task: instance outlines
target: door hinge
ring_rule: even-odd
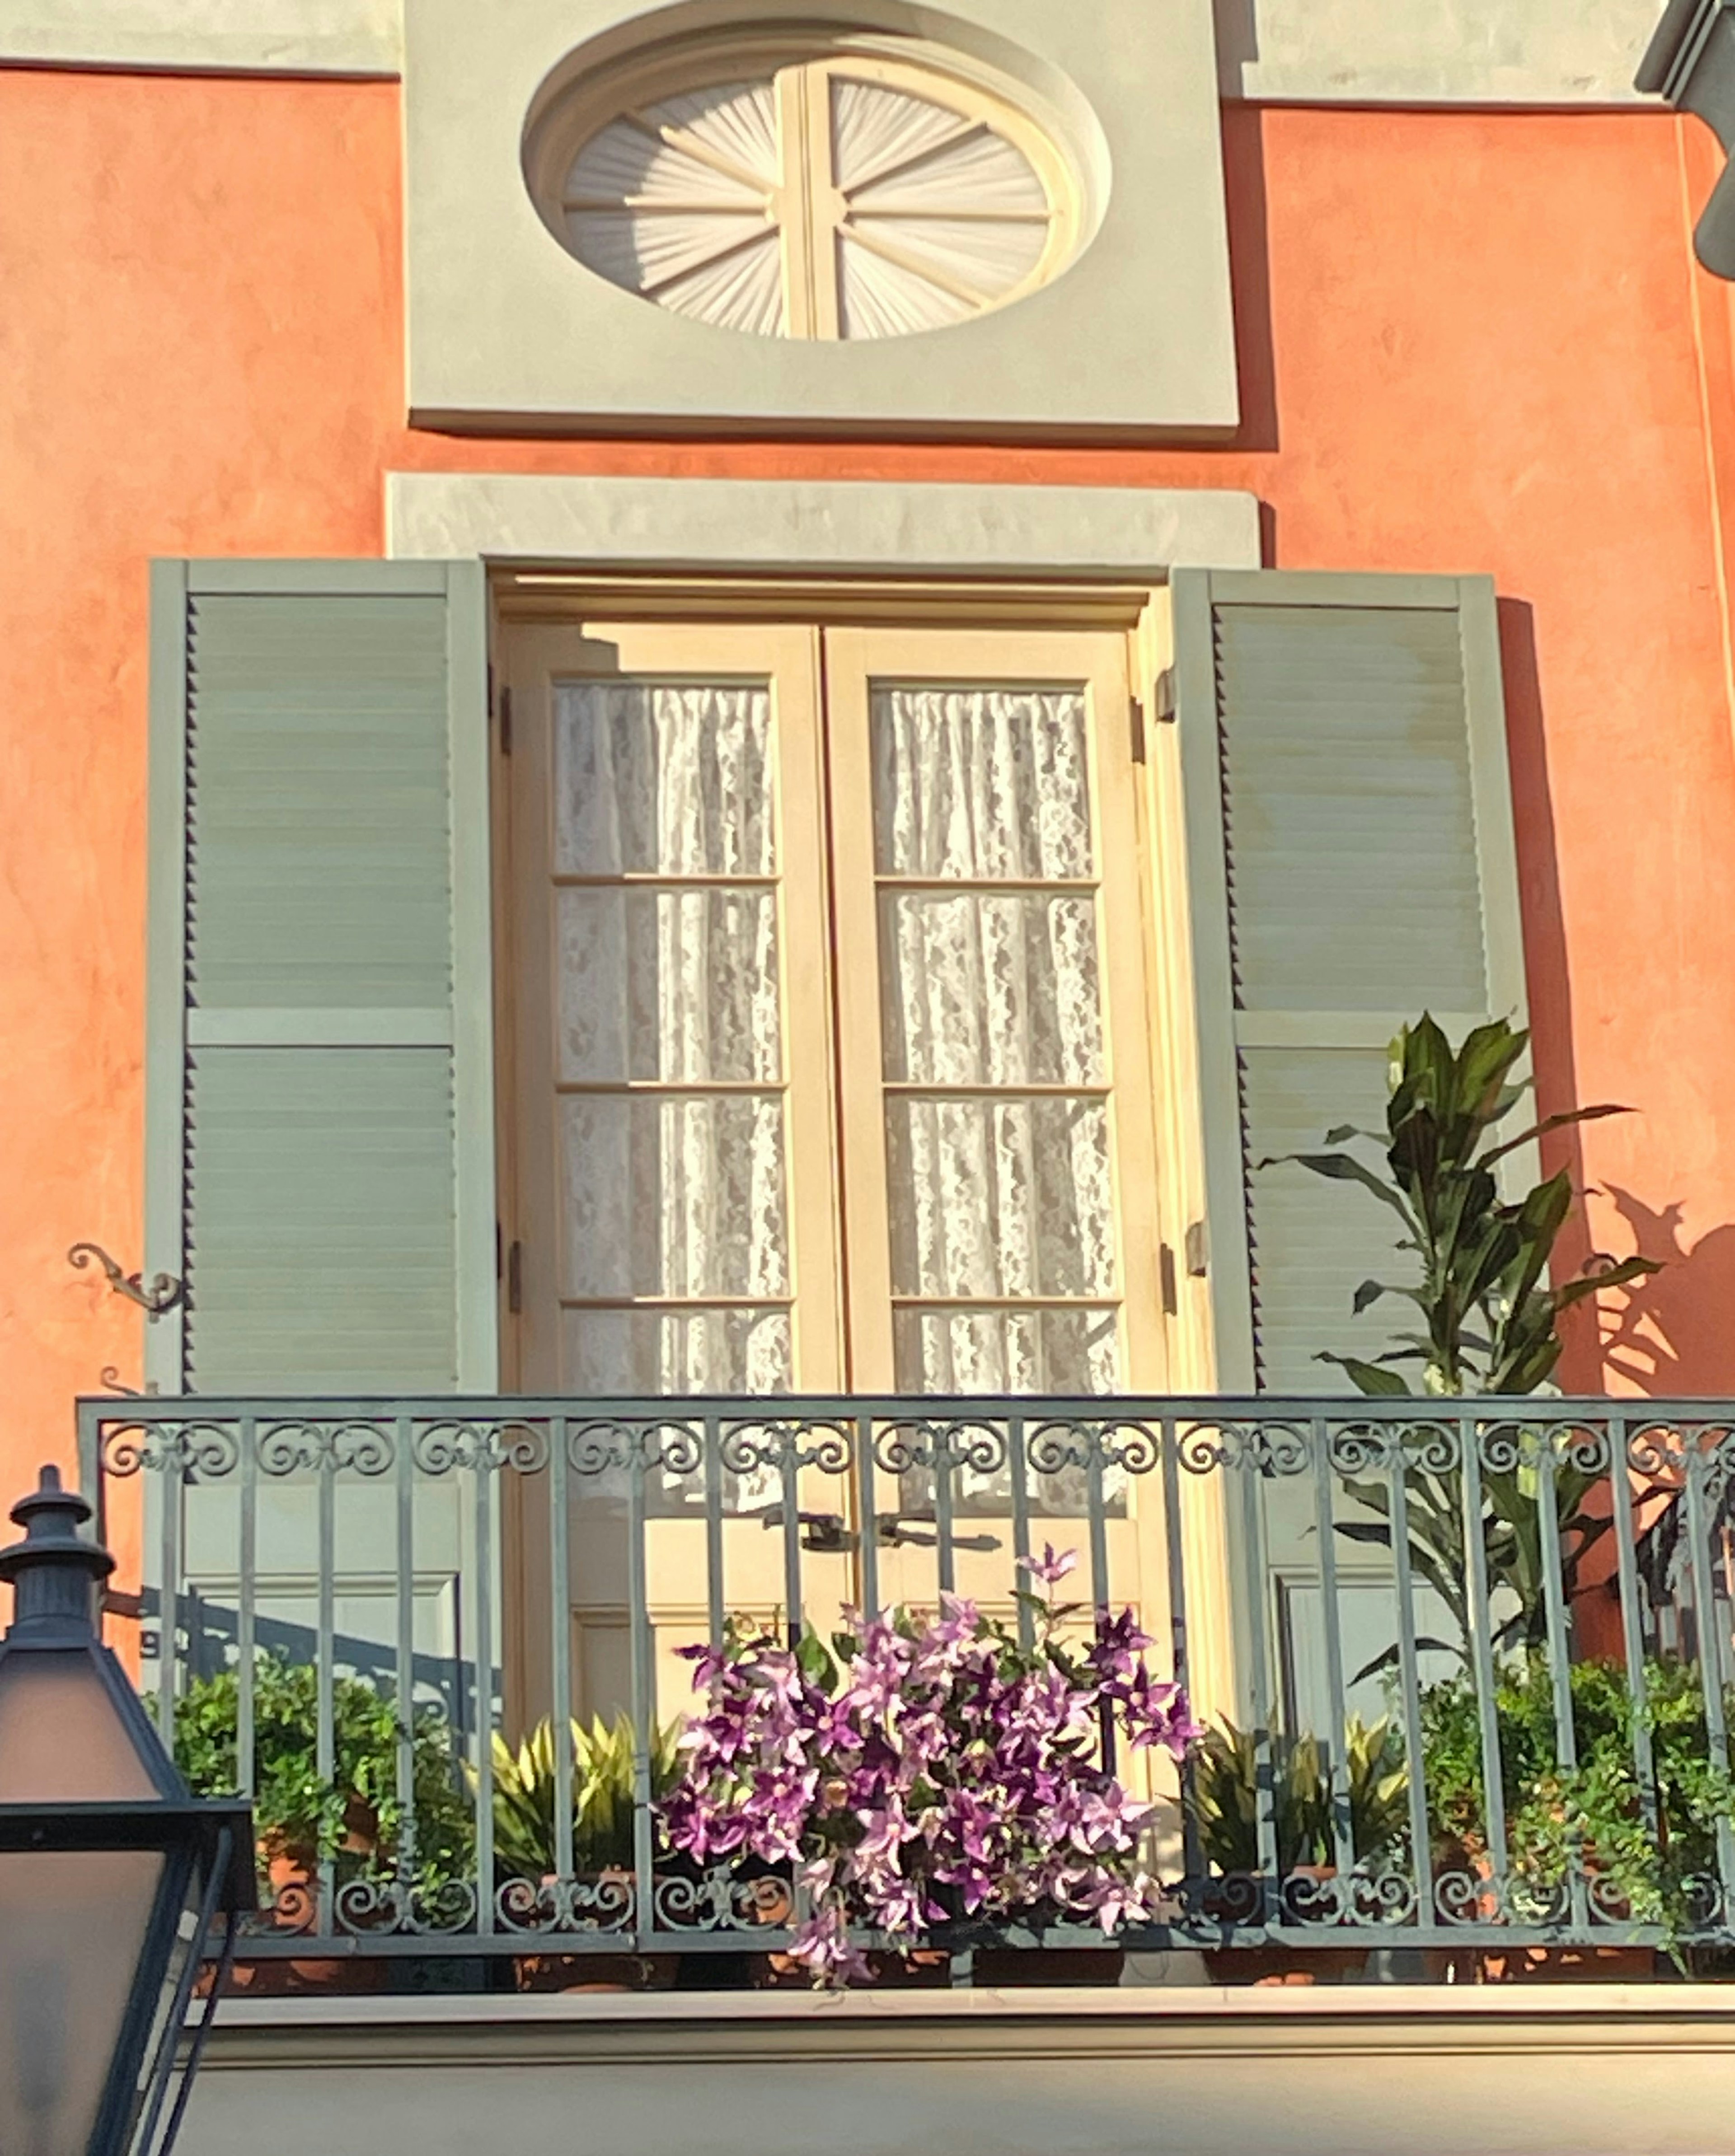
[[[1159,1266],[1161,1303],[1165,1316],[1176,1317],[1179,1311],[1179,1300],[1176,1254],[1172,1247],[1165,1241],[1159,1245]]]
[[[1176,716],[1176,701],[1173,668],[1164,668],[1158,675],[1155,684],[1154,700],[1155,716],[1159,722],[1172,723]]]
[[[1146,728],[1144,707],[1141,701],[1135,696],[1130,699],[1130,732],[1131,759],[1135,763],[1142,764],[1146,761]]]
[[[1184,1255],[1187,1271],[1190,1277],[1201,1278],[1207,1276],[1209,1268],[1209,1248],[1207,1223],[1202,1219],[1190,1223],[1186,1230]]]
[[[507,1265],[507,1300],[508,1313],[515,1315],[522,1313],[523,1306],[523,1245],[516,1239],[510,1244]]]
[[[513,743],[512,710],[512,690],[508,684],[500,689],[498,699],[498,739],[501,753],[506,756],[512,756]]]

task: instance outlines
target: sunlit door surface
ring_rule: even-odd
[[[1124,634],[643,624],[523,630],[513,641],[512,1080],[503,1144],[523,1250],[512,1335],[518,1383],[579,1399],[804,1391],[1097,1397],[1164,1381],[1145,924]],[[659,1659],[706,1629],[707,1565],[723,1558],[729,1609],[770,1620],[785,1600],[779,1476],[749,1445],[724,1478],[725,1537],[707,1545],[703,1474],[670,1468],[652,1479]],[[898,1466],[894,1446],[872,1497],[833,1476],[803,1476],[810,1608],[857,1599],[870,1537],[888,1590],[933,1597],[935,1472]],[[592,1475],[574,1529],[577,1687],[586,1700],[621,1697],[626,1655],[617,1480]],[[1009,1607],[1011,1469],[977,1458],[955,1476],[970,1586]],[[1058,1431],[1032,1450],[1028,1497],[1046,1532],[1080,1542],[1091,1475]],[[1097,1482],[1130,1592],[1140,1567],[1128,1494],[1112,1471]]]

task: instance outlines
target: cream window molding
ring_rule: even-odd
[[[1218,0],[1221,84],[1226,99],[1332,105],[1366,103],[1501,106],[1634,107],[1641,102],[1631,80],[1663,8],[1659,0]]]
[[[1223,437],[1239,421],[1212,0],[414,0],[404,21],[407,402],[413,423],[462,432],[924,435],[939,439]],[[1001,303],[916,335],[831,337],[822,325],[831,295],[811,291],[820,334],[746,336],[716,321],[769,302],[773,232],[792,238],[819,199],[837,243],[862,253],[863,224],[838,240],[846,219],[829,194],[747,205],[739,254],[744,275],[756,261],[768,273],[711,321],[647,302],[628,283],[658,280],[651,247],[687,246],[692,230],[556,233],[585,131],[562,132],[562,110],[590,110],[605,133],[609,82],[689,79],[728,33],[800,47],[825,74],[827,54],[908,66],[993,96],[1026,160],[1059,160],[1044,192],[1060,248],[992,295]],[[609,172],[580,173],[580,213],[606,209]],[[892,241],[933,265],[941,235]],[[948,260],[944,273],[975,294],[984,274]],[[607,256],[622,282],[597,273],[574,254]]]
[[[578,567],[957,576],[1007,574],[1160,580],[1176,567],[1259,567],[1259,507],[1254,494],[1238,490],[907,483],[394,473],[386,476],[387,553],[393,559],[466,558]]]
[[[403,71],[403,0],[0,0],[0,64],[162,72],[396,77]]]

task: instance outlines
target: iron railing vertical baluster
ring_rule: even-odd
[[[498,1727],[499,1702],[494,1681],[493,1486],[497,1433],[479,1423],[469,1430],[476,1584],[473,1613],[477,1706],[475,1805],[478,1930],[485,1938],[498,1930],[495,1879],[494,1776],[493,1738]],[[450,1472],[462,1472],[456,1459]]]
[[[1409,1537],[1407,1432],[1400,1427],[1389,1432],[1390,1528],[1393,1559],[1401,1712],[1403,1717],[1412,1873],[1416,1895],[1416,1922],[1420,1926],[1432,1920],[1434,1884],[1428,1803],[1426,1752],[1422,1732],[1413,1575]],[[1418,1434],[1424,1445],[1429,1441],[1426,1430]]]
[[[1646,1835],[1655,1841],[1659,1824],[1654,1756],[1649,1723],[1648,1689],[1635,1553],[1636,1533],[1629,1449],[1630,1430],[1625,1417],[1615,1417],[1608,1424],[1611,1512],[1616,1548],[1617,1580],[1628,1693],[1631,1750]]]
[[[930,1424],[934,1486],[936,1561],[936,1585],[941,1594],[956,1591],[953,1478],[955,1472],[958,1449],[955,1428],[941,1421]]]
[[[1161,1472],[1165,1533],[1166,1585],[1172,1680],[1192,1701],[1185,1570],[1186,1543],[1180,1476],[1179,1431],[1174,1419],[1166,1417],[1159,1424]],[[1190,1883],[1203,1880],[1204,1865],[1197,1812],[1197,1768],[1190,1750],[1182,1758],[1179,1770],[1183,1880]]]
[[[720,1414],[707,1413],[703,1423],[703,1480],[705,1516],[708,1638],[713,1650],[722,1645],[726,1624],[723,1514],[723,1427]]]
[[[1104,1453],[1106,1437],[1102,1424],[1090,1429],[1088,1442],[1086,1471],[1087,1509],[1090,1557],[1090,1605],[1093,1616],[1107,1613],[1112,1602],[1106,1522],[1106,1489]],[[1117,1742],[1114,1711],[1105,1701],[1099,1710],[1099,1738],[1104,1769],[1112,1774],[1117,1770]]]
[[[317,1561],[316,1656],[317,1706],[316,1772],[322,1786],[330,1787],[335,1774],[336,1432],[328,1428],[320,1432],[317,1442]],[[319,1865],[317,1891],[318,1929],[328,1936],[333,1928],[336,1874],[335,1861],[327,1856]]]
[[[159,1561],[161,1569],[159,1661],[157,1710],[159,1732],[165,1745],[173,1750],[180,1653],[180,1630],[183,1502],[187,1440],[183,1430],[176,1430],[172,1443],[162,1447],[159,1489],[160,1507]]]
[[[553,1823],[557,1892],[567,1890],[574,1878],[574,1749],[573,1730],[572,1610],[569,1429],[567,1417],[556,1415],[549,1424],[548,1493],[549,1530],[551,1696],[549,1707],[555,1779]]]
[[[1349,1881],[1356,1861],[1347,1767],[1348,1717],[1336,1563],[1335,1508],[1330,1428],[1324,1415],[1314,1418],[1308,1439],[1313,1456],[1313,1491],[1323,1609],[1326,1677],[1331,1730],[1325,1762],[1331,1797],[1333,1858],[1340,1883]]]
[[[630,1675],[633,1730],[634,1940],[641,1950],[655,1929],[653,1804],[651,1750],[656,1712],[654,1631],[649,1607],[646,1485],[647,1468],[646,1431],[641,1430],[629,1434],[629,1512],[628,1531]]]
[[[1107,1530],[1104,1448],[1107,1442],[1105,1427],[1099,1424],[1089,1427],[1086,1442],[1086,1492],[1090,1569],[1090,1600],[1093,1611],[1103,1611],[1110,1606],[1112,1597]]]
[[[415,1515],[415,1480],[409,1417],[400,1413],[393,1421],[393,1457],[396,1559],[394,1645],[394,1686],[398,1730],[396,1793],[400,1811],[399,1845],[397,1868],[401,1889],[411,1893],[417,1866],[414,1741]]]
[[[1260,1876],[1260,1919],[1267,1924],[1283,1921],[1282,1876],[1276,1818],[1276,1755],[1274,1705],[1269,1656],[1269,1583],[1264,1489],[1267,1472],[1262,1455],[1263,1443],[1256,1425],[1248,1429],[1247,1449],[1235,1471],[1242,1476],[1243,1522],[1253,1590],[1248,1624],[1248,1671],[1254,1748],[1256,1836]]]
[[[1471,1414],[1460,1416],[1462,1523],[1467,1590],[1469,1645],[1477,1702],[1480,1752],[1482,1765],[1488,1858],[1504,1915],[1508,1883],[1509,1859],[1496,1677],[1487,1617],[1490,1599],[1484,1528],[1479,1419]]]
[[[1521,1435],[1526,1441],[1533,1434],[1537,1446],[1537,1496],[1539,1559],[1542,1566],[1545,1622],[1551,1681],[1557,1762],[1563,1774],[1573,1774],[1578,1766],[1578,1748],[1571,1691],[1570,1621],[1564,1595],[1563,1559],[1558,1520],[1557,1431],[1546,1423]],[[1568,1882],[1572,1925],[1581,1934],[1589,1924],[1583,1852],[1574,1850]]]
[[[255,1724],[255,1642],[256,1639],[258,1466],[256,1419],[250,1414],[241,1416],[239,1425],[239,1576],[237,1601],[237,1793],[250,1799],[256,1792]]]
[[[1017,1631],[1021,1645],[1027,1650],[1034,1645],[1034,1610],[1029,1601],[1022,1598],[1032,1590],[1032,1580],[1022,1565],[1031,1555],[1030,1509],[1025,1415],[1014,1412],[1007,1419],[1007,1444],[1012,1522],[1013,1584],[1022,1593],[1017,1605]]]
[[[1696,1648],[1706,1717],[1709,1763],[1718,1774],[1727,1774],[1729,1761],[1722,1650],[1717,1618],[1704,1487],[1707,1467],[1703,1430],[1691,1429],[1683,1433],[1686,1511]],[[1716,1829],[1719,1880],[1725,1922],[1735,1907],[1735,1825],[1726,1809],[1719,1807]]]
[[[800,1437],[796,1426],[791,1422],[780,1433],[780,1476],[781,1494],[784,1591],[788,1645],[792,1649],[799,1645],[804,1622],[799,1476]]]
[[[853,1418],[857,1437],[856,1457],[859,1478],[859,1540],[860,1589],[863,1616],[873,1617],[879,1607],[878,1484],[874,1450],[875,1428],[873,1414],[863,1412]]]
[[[109,1543],[107,1529],[107,1479],[102,1451],[102,1403],[82,1399],[77,1406],[77,1450],[80,1491],[93,1507],[91,1532],[95,1539],[106,1548]]]

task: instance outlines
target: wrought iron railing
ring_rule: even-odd
[[[171,1738],[232,1725],[234,1779],[251,1794],[283,1763],[270,1747],[305,1740],[307,1771],[342,1815],[300,1876],[281,1848],[253,1953],[658,1953],[780,1948],[793,1912],[786,1881],[671,1856],[658,1834],[651,1736],[691,1703],[677,1646],[723,1637],[732,1619],[827,1633],[842,1606],[922,1605],[965,1591],[1028,1630],[1030,1611],[1011,1594],[1017,1561],[1049,1543],[1079,1550],[1081,1602],[1130,1604],[1219,1734],[1151,1784],[1165,1914],[1138,1944],[1465,1948],[1730,1940],[1735,1910],[1735,1834],[1728,1795],[1735,1411],[1710,1402],[1319,1399],[234,1399],[150,1398],[81,1403],[82,1476],[107,1514],[143,1502],[142,1680]],[[579,1743],[556,1705],[631,1720],[630,1829],[610,1855],[586,1828]],[[342,1788],[347,1720],[360,1697],[388,1707],[394,1825]],[[517,1741],[549,1717],[539,1786],[546,1855],[528,1860],[492,1740]],[[302,1668],[309,1726],[298,1741],[260,1720],[261,1690],[289,1666]]]

